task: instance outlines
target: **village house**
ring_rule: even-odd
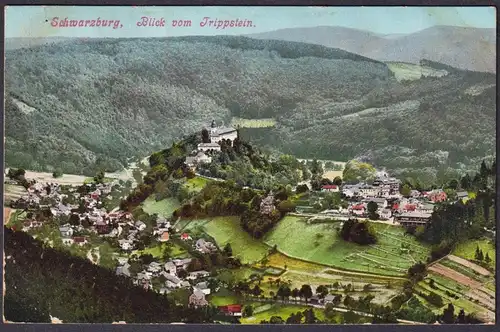
[[[130,277],[131,275],[130,270],[129,272],[130,264],[126,263],[117,267],[116,272],[117,275],[124,275]]]
[[[30,220],[32,221],[27,221],[23,222],[23,226],[22,231],[26,232],[27,231],[34,228],[38,228],[42,226],[43,226],[43,222],[38,221],[34,220]]]
[[[122,240],[118,240],[120,246],[122,250],[128,251],[133,249],[133,241],[125,239],[120,239]]]
[[[146,230],[147,226],[144,222],[140,221],[138,221],[133,225],[140,231]]]
[[[464,191],[461,191],[456,193],[457,195],[457,199],[460,200],[468,200],[469,197],[468,192]]]
[[[364,204],[357,204],[350,207],[350,209],[351,213],[357,216],[361,216],[365,215],[366,211],[366,208]]]
[[[382,209],[378,211],[379,216],[381,220],[389,220],[392,216],[392,211],[389,209]]]
[[[194,288],[198,289],[204,293],[205,295],[209,295],[211,292],[210,288],[208,287],[207,282],[200,282],[195,285]]]
[[[425,225],[429,222],[432,215],[428,213],[424,213],[415,211],[416,212],[406,212],[399,215],[395,217],[395,222],[398,222],[400,225],[405,226],[416,226]]]
[[[331,303],[333,303],[335,298],[335,296],[331,294],[329,294],[325,296],[322,302],[326,305],[326,304]]]
[[[427,197],[430,201],[435,203],[440,202],[446,201],[447,197],[446,193],[442,190],[434,190],[432,191],[427,193]]]
[[[197,147],[199,151],[205,152],[212,151],[221,151],[221,147],[219,144],[215,143],[199,143]]]
[[[169,241],[169,233],[167,232],[163,232],[159,238],[158,240],[161,242],[165,242]]]
[[[274,201],[274,197],[271,191],[266,198],[262,199],[262,200],[260,204],[260,213],[269,215],[270,214],[275,210]]]
[[[73,242],[78,245],[81,246],[83,246],[87,244],[88,242],[87,237],[79,236],[77,237],[73,237]]]
[[[416,210],[423,213],[429,213],[429,214],[433,212],[434,210],[434,205],[432,204],[427,203],[423,203],[418,205]]]
[[[377,204],[378,208],[386,208],[388,205],[388,203],[386,199],[384,198],[380,198],[374,197],[372,198],[367,198],[362,200],[362,203],[367,204],[370,202],[373,202]]]
[[[185,163],[188,167],[193,168],[194,168],[199,164],[207,163],[211,163],[212,159],[212,158],[206,155],[203,151],[199,151],[195,156],[190,156],[186,157]]]
[[[358,188],[358,192],[360,196],[367,197],[375,197],[379,195],[380,189],[377,187],[376,187],[369,185],[363,185]]]
[[[176,275],[177,273],[177,268],[174,262],[170,261],[166,263],[165,262],[164,268],[166,272],[172,275]]]
[[[175,259],[172,261],[178,269],[186,269],[189,264],[191,263],[192,259],[193,258],[186,258],[184,259]]]
[[[223,315],[230,316],[241,317],[242,315],[242,309],[241,305],[237,304],[230,304],[232,305],[219,306],[218,308]]]
[[[188,233],[183,233],[180,238],[184,241],[191,240],[191,238]]]
[[[160,263],[156,262],[152,262],[148,265],[147,270],[148,271],[154,273],[160,273],[158,272],[162,271],[162,267]]]
[[[196,308],[208,305],[208,303],[205,298],[205,295],[201,290],[194,288],[192,293],[189,298],[189,305]]]
[[[196,250],[202,253],[210,253],[216,251],[217,251],[217,247],[211,242],[207,241],[203,239],[198,239],[195,244],[195,246]]]
[[[202,270],[200,271],[196,271],[190,272],[186,278],[188,280],[194,280],[208,277],[210,274],[209,272]]]
[[[336,185],[323,185],[321,189],[322,192],[339,192],[339,187]]]
[[[73,230],[70,225],[64,225],[60,227],[59,226],[59,230],[61,234],[61,237],[68,238],[72,236],[73,234]]]
[[[166,287],[171,289],[172,288],[177,288],[181,287],[181,279],[180,279],[176,276],[169,274],[165,272],[162,272],[161,275],[163,275],[167,280],[165,283]]]

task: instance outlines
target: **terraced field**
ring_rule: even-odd
[[[409,267],[419,261],[425,261],[430,250],[411,237],[405,236],[402,228],[394,226],[374,223],[372,225],[377,233],[378,244],[370,246],[363,246],[341,240],[337,235],[336,229],[340,227],[340,223],[316,224],[307,224],[303,218],[286,216],[274,230],[267,234],[264,240],[270,246],[277,245],[278,250],[288,256],[341,269],[392,276],[404,276]]]

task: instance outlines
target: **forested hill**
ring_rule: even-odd
[[[415,168],[449,163],[454,167],[460,167],[455,162],[473,163],[494,151],[495,127],[495,75],[454,71],[443,77],[430,77],[411,81],[401,81],[393,67],[344,51],[311,44],[279,41],[257,40],[244,37],[217,36],[168,38],[83,40],[8,51],[6,55],[6,159],[8,166],[50,171],[60,167],[64,173],[92,173],[99,168],[116,169],[130,157],[147,155],[168,145],[182,136],[199,130],[201,126],[212,119],[229,123],[233,117],[249,119],[272,118],[277,122],[274,128],[241,131],[246,140],[281,149],[298,157],[313,157],[338,160],[364,156],[382,165],[390,161],[392,168],[407,169],[417,157],[419,163]]]
[[[199,323],[213,323],[211,311],[184,307],[175,304],[173,299],[133,284],[131,279],[116,275],[114,271],[94,265],[88,260],[73,256],[68,252],[56,250],[42,244],[39,240],[33,239],[30,235],[4,227],[5,241],[5,278],[6,290],[4,294],[4,319],[15,322],[50,323],[50,315],[57,317],[65,323],[108,323],[122,321],[129,323],[167,323],[176,322]]]

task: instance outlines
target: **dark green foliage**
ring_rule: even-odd
[[[5,269],[6,294],[5,299],[5,318],[12,321],[23,322],[47,322],[50,314],[68,323],[110,323],[116,321],[125,321],[129,323],[174,322],[182,321],[195,323],[212,322],[210,310],[201,309],[197,310],[176,305],[167,297],[132,284],[132,280],[124,277],[117,276],[114,271],[97,266],[85,259],[72,256],[67,252],[59,251],[45,246],[25,233],[16,232],[4,227],[5,243],[5,254],[8,258]]]
[[[400,309],[397,313],[397,318],[401,319],[420,322],[431,324],[436,321],[436,315],[430,309],[425,306],[413,295],[410,300],[406,304],[405,308]]]
[[[345,221],[339,233],[340,236],[343,240],[363,245],[367,245],[376,243],[376,237],[374,232],[369,226],[368,222],[359,221],[356,219],[350,219]]]
[[[142,156],[170,143],[213,119],[229,122],[232,116],[247,118],[275,118],[279,124],[274,128],[242,128],[242,137],[303,157],[327,159],[334,155],[341,161],[367,154],[377,164],[382,164],[403,174],[415,174],[423,178],[435,178],[436,170],[424,168],[441,164],[441,151],[449,152],[446,164],[456,168],[458,162],[474,163],[476,158],[493,154],[495,143],[495,86],[476,96],[464,92],[472,86],[495,84],[495,74],[477,73],[448,69],[450,74],[442,78],[427,77],[411,82],[398,82],[385,64],[343,51],[310,44],[279,41],[258,40],[237,36],[202,37],[70,40],[64,43],[8,51],[6,55],[6,160],[8,165],[52,172],[57,166],[65,173],[81,173],[92,175],[99,169],[114,170],[125,164],[130,157]],[[390,107],[377,115],[351,118],[345,116],[373,107]],[[245,82],[245,89],[231,89],[239,82]],[[400,102],[407,111],[392,110]],[[25,111],[26,105],[33,108],[29,113]]]
[[[410,267],[408,271],[408,277],[415,283],[424,279],[426,275],[426,266],[424,263],[420,262]]]

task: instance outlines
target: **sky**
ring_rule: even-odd
[[[496,11],[494,7],[268,7],[224,7],[166,6],[162,7],[70,6],[6,6],[6,16],[5,37],[81,37],[85,38],[106,37],[159,37],[193,35],[247,34],[263,32],[286,28],[324,26],[339,26],[365,30],[381,34],[408,34],[428,28],[435,25],[446,25],[485,28],[496,28]],[[88,26],[66,27],[52,27],[53,18],[73,20],[120,20],[118,28],[108,27],[91,27],[91,22],[87,22]],[[245,23],[243,27],[229,26],[223,29],[224,23],[219,26],[199,25],[207,16],[212,20],[249,20],[251,24]],[[137,25],[143,16],[153,17],[158,20],[164,18],[165,27],[146,27]],[[191,21],[191,27],[172,27],[173,20]]]

